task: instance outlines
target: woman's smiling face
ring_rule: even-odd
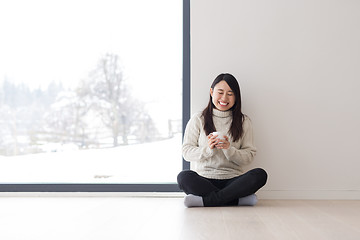
[[[210,89],[210,93],[212,97],[212,102],[218,110],[222,111],[226,111],[230,109],[234,106],[235,102],[235,96],[233,92],[225,80],[221,81],[215,85],[215,87]]]

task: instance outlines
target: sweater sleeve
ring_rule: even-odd
[[[239,166],[246,165],[252,162],[256,154],[256,148],[254,144],[253,131],[253,130],[250,119],[246,117],[243,124],[244,130],[243,136],[241,138],[241,142],[240,147],[239,149],[231,145],[229,149],[223,149],[224,154],[229,161],[233,162]]]
[[[200,146],[199,147],[200,134],[202,130],[203,132],[200,115],[199,114],[192,117],[187,124],[185,130],[182,149],[182,153],[185,160],[190,162],[193,161],[195,162],[200,161],[205,161],[211,157],[212,155],[213,157],[213,152],[208,145]]]

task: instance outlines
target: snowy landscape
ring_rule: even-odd
[[[4,37],[0,48],[0,183],[163,183],[176,182],[176,175],[182,168],[181,144],[182,126],[182,1],[157,0],[153,1],[72,1],[50,2],[21,0],[17,1],[0,1],[0,28]]]
[[[182,168],[181,141],[181,134],[176,134],[173,138],[166,140],[141,144],[136,144],[103,149],[77,150],[68,149],[61,152],[54,152],[15,156],[0,156],[0,183],[172,183],[176,182],[176,177]]]

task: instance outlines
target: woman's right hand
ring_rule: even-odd
[[[208,144],[210,148],[210,149],[214,149],[219,142],[220,141],[217,137],[217,135],[214,135],[210,134],[207,136],[208,140]]]

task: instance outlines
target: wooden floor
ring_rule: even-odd
[[[94,197],[0,197],[0,240],[51,240],[58,239],[65,240],[74,239],[78,240],[119,239],[127,240],[136,239],[160,239],[173,240],[178,239],[191,240],[212,239],[216,240],[253,239],[278,239],[291,240],[295,239],[308,240],[314,239],[319,240],[360,240],[360,201],[308,200],[260,200],[257,206],[253,207],[192,208],[188,209],[183,206],[182,198],[168,198]]]

